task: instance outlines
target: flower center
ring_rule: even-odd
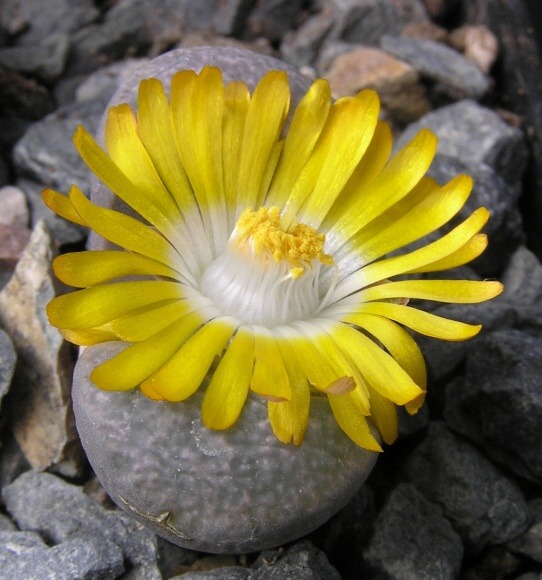
[[[229,239],[225,252],[207,267],[202,276],[201,289],[226,314],[235,316],[247,323],[274,326],[305,318],[317,311],[327,290],[322,283],[323,266],[334,266],[333,258],[324,252],[325,234],[319,233],[312,227],[281,216],[279,207],[262,207],[255,211],[248,209],[241,214]]]

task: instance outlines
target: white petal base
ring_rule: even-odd
[[[313,398],[308,433],[300,448],[280,443],[270,429],[265,402],[250,397],[237,424],[229,430],[219,432],[207,430],[201,423],[200,412],[202,394],[198,393],[185,403],[165,403],[151,401],[136,391],[124,393],[99,391],[87,378],[95,366],[124,348],[123,343],[106,343],[85,349],[77,363],[74,380],[73,397],[77,426],[84,448],[98,477],[115,502],[134,517],[170,541],[187,548],[214,553],[244,553],[277,546],[306,534],[323,523],[347,503],[366,479],[374,466],[378,454],[356,446],[338,427],[325,399]]]

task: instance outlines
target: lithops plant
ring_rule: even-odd
[[[82,127],[74,135],[75,147],[96,176],[90,202],[74,185],[68,196],[46,189],[43,199],[57,213],[94,231],[88,251],[60,256],[53,264],[59,279],[81,290],[56,298],[48,306],[49,319],[68,340],[85,347],[76,368],[73,396],[78,428],[89,459],[106,489],[121,507],[179,545],[211,552],[247,552],[285,543],[320,525],[349,500],[369,474],[380,450],[397,438],[397,404],[414,414],[424,402],[426,378],[423,356],[407,328],[441,339],[460,340],[476,335],[480,327],[441,318],[406,304],[413,298],[450,302],[480,302],[500,294],[501,284],[490,281],[433,280],[405,275],[440,271],[466,263],[483,252],[488,240],[480,232],[489,215],[483,207],[436,240],[401,254],[395,252],[445,225],[465,203],[473,183],[464,174],[441,186],[425,175],[436,151],[436,137],[425,129],[392,158],[391,129],[379,119],[379,99],[371,89],[333,103],[326,80],[311,82],[275,59],[235,49],[203,49],[173,51],[147,64],[117,93],[104,117],[98,142]]]

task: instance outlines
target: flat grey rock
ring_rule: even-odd
[[[503,329],[490,333],[478,342],[476,351],[469,351],[466,367],[466,380],[459,387],[449,392],[445,412],[445,420],[454,430],[467,436],[483,448],[488,455],[516,474],[538,483],[542,483],[542,455],[540,451],[540,426],[542,422],[542,338],[512,329]]]
[[[408,63],[423,76],[440,83],[451,90],[460,98],[470,98],[479,99],[489,90],[489,81],[480,69],[458,52],[438,42],[411,37],[386,35],[381,38],[380,47],[396,57]]]
[[[447,580],[452,580],[458,577],[463,555],[463,548],[460,538],[437,506],[428,501],[412,486],[402,482],[392,491],[377,518],[374,533],[367,547],[363,552],[367,570],[367,578],[392,578],[396,580]]]
[[[104,108],[104,102],[98,99],[74,104],[61,108],[39,121],[31,124],[23,136],[16,144],[13,155],[13,162],[19,174],[66,193],[72,184],[76,184],[85,192],[90,191],[90,171],[79,156],[72,142],[73,134],[78,126],[82,125],[94,135]]]
[[[201,391],[183,403],[154,402],[135,391],[121,393],[101,391],[90,382],[88,375],[95,366],[125,347],[120,343],[105,343],[84,350],[76,366],[73,395],[78,430],[88,457],[99,479],[112,498],[134,517],[171,541],[185,547],[202,551],[240,553],[284,544],[318,527],[347,503],[360,487],[373,467],[377,454],[362,449],[349,440],[337,425],[326,401],[314,396],[311,405],[311,416],[307,436],[301,446],[284,445],[277,440],[268,422],[266,404],[262,399],[250,397],[237,424],[226,431],[211,431],[202,426],[200,414]]]
[[[421,128],[430,128],[439,138],[438,153],[447,155],[460,161],[473,172],[481,165],[486,164],[491,167],[512,185],[517,185],[520,181],[526,165],[528,155],[524,136],[521,130],[507,125],[496,112],[469,99],[465,99],[457,103],[436,109],[410,125],[401,135],[395,145],[396,150],[405,145]]]
[[[426,437],[407,459],[404,468],[404,475],[427,499],[440,507],[444,515],[453,525],[470,551],[477,552],[488,545],[500,544],[523,533],[529,525],[529,512],[522,494],[515,484],[501,473],[487,458],[466,441],[452,433],[442,422],[434,422],[429,425]],[[478,413],[482,412],[478,406]]]
[[[113,546],[120,556],[121,562],[123,558],[133,565],[154,562],[157,557],[156,539],[154,535],[120,512],[107,510],[96,503],[83,493],[82,488],[67,483],[52,474],[36,472],[26,472],[3,489],[2,496],[7,509],[22,530],[36,531],[53,543],[63,545],[73,538],[77,538],[85,542],[93,542],[97,545]]]

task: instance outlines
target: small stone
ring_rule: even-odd
[[[41,194],[44,188],[42,184],[26,179],[21,178],[16,181],[17,187],[25,193],[30,207],[31,221],[31,226],[35,227],[39,221],[44,220],[56,243],[60,246],[67,244],[78,244],[84,241],[87,235],[87,229],[77,224],[70,222],[59,216],[47,207],[44,203]]]
[[[10,387],[15,369],[15,367],[17,356],[12,342],[8,335],[2,330],[0,330],[0,410],[2,399],[7,393]]]
[[[7,516],[1,513],[0,514],[0,532],[14,531],[17,529],[15,525],[11,519]]]
[[[542,303],[542,265],[534,253],[524,246],[520,246],[513,255],[506,269],[501,277],[501,280],[504,286],[503,298],[512,300],[517,303],[533,305]]]
[[[244,26],[247,17],[256,0],[225,0],[219,2],[212,18],[212,25],[215,32],[222,35],[235,35],[240,33]]]
[[[72,143],[73,134],[79,125],[83,125],[91,134],[95,133],[101,116],[106,105],[100,98],[67,106],[59,109],[44,119],[31,125],[15,146],[13,158],[15,166],[20,174],[32,178],[45,185],[60,189],[63,192],[67,192],[72,184],[77,184],[84,191],[88,192],[90,188],[90,171],[78,155]]]
[[[2,530],[0,533],[0,565],[5,573],[5,566],[16,559],[23,559],[26,554],[37,548],[47,548],[46,544],[39,534],[33,532],[13,530]]]
[[[5,186],[0,188],[0,224],[16,227],[27,228],[29,221],[29,213],[25,196],[22,190],[14,186]]]
[[[111,98],[122,82],[133,74],[139,67],[148,62],[149,59],[143,58],[137,59],[129,59],[114,63],[108,66],[101,68],[87,77],[76,89],[75,95],[78,102],[87,101],[98,100],[105,103]]]
[[[448,31],[445,29],[431,22],[427,21],[428,22],[415,22],[408,24],[402,29],[401,34],[402,36],[428,40],[443,43],[447,42],[448,36]]]
[[[30,231],[26,228],[17,227],[1,224],[0,225],[0,261],[3,266],[7,264],[9,266],[14,267],[20,258],[30,238]]]
[[[62,545],[75,537],[99,544],[116,547],[127,561],[134,566],[157,561],[156,536],[117,510],[107,510],[98,505],[85,495],[80,487],[65,482],[61,479],[49,473],[26,472],[2,490],[2,495],[7,509],[22,530],[36,531],[54,543]]]
[[[466,58],[478,66],[483,73],[488,74],[496,60],[498,56],[499,48],[498,40],[494,33],[486,26],[482,25],[477,26],[471,25],[466,25],[454,30],[450,35],[449,40],[450,44],[457,50],[463,53]]]
[[[530,558],[542,564],[542,498],[537,498],[528,503],[529,508],[532,515],[532,523],[525,533],[507,543],[507,546],[512,552],[521,554]]]
[[[240,566],[225,566],[213,570],[203,571],[191,571],[184,573],[181,575],[169,579],[171,580],[246,580],[255,578],[248,569]]]
[[[257,0],[255,6],[248,17],[247,26],[251,37],[264,37],[273,41],[280,41],[287,32],[295,27],[304,4],[303,0]]]
[[[2,111],[2,117],[9,119],[22,119],[35,120],[40,119],[49,113],[54,109],[53,99],[47,89],[32,79],[28,79],[16,72],[11,70],[4,66],[0,65],[0,108]]]
[[[356,94],[360,90],[366,88],[374,88],[379,94],[383,108],[396,120],[401,123],[407,123],[420,118],[430,110],[429,103],[426,98],[424,89],[419,83],[419,76],[413,68],[401,61],[376,48],[361,47],[337,56],[326,75],[335,98]]]
[[[304,540],[293,545],[285,551],[279,550],[263,552],[253,566],[254,570],[248,578],[252,580],[268,580],[292,578],[298,580],[341,580],[338,572],[329,562],[326,555],[315,547],[310,541]]]
[[[458,577],[463,554],[463,547],[459,537],[450,524],[443,516],[439,508],[425,499],[414,487],[402,482],[390,494],[375,523],[375,531],[364,553],[368,578],[391,578],[399,580],[415,580],[453,579]]]
[[[390,4],[392,4],[396,11],[401,22],[404,23],[418,23],[429,22],[429,17],[424,5],[423,0],[389,0]]]
[[[7,551],[4,547],[4,559],[0,551],[0,562],[2,566],[2,573],[7,578],[53,578],[57,580],[71,580],[75,578],[83,580],[89,580],[99,578],[115,578],[124,571],[124,566],[121,551],[102,542],[85,539],[74,539],[50,548],[45,545],[23,546],[13,544],[18,540],[8,540]],[[29,532],[12,532],[12,534],[29,534]],[[2,540],[0,531],[0,543]]]
[[[133,568],[122,576],[123,580],[162,580],[163,577],[157,564],[153,562],[139,565]]]
[[[16,44],[21,45],[35,46],[39,44],[53,33],[63,33],[70,35],[85,25],[97,20],[100,15],[92,0],[47,0],[47,9],[44,9],[43,0],[5,0],[6,8],[14,17],[25,23],[25,29],[16,37]]]
[[[326,7],[322,11],[306,20],[297,30],[287,33],[284,37],[280,48],[283,59],[294,66],[299,67],[313,64],[317,57],[320,49],[327,39],[333,40],[331,35],[335,22],[335,15],[334,11]]]
[[[62,33],[56,33],[45,39],[40,45],[29,45],[6,47],[0,49],[0,64],[25,75],[35,76],[46,83],[50,83],[56,80],[63,72],[69,49],[69,39],[67,35]]]
[[[485,450],[489,456],[509,470],[534,482],[542,483],[542,455],[540,451],[540,427],[542,420],[542,339],[514,329],[503,329],[489,334],[477,342],[476,350],[468,352],[465,383],[448,394],[445,412],[446,422],[455,430],[469,437]]]
[[[431,422],[425,438],[408,457],[404,467],[404,475],[427,499],[440,507],[445,517],[449,520],[460,535],[467,548],[473,552],[478,552],[488,545],[500,544],[517,536],[527,529],[529,521],[529,511],[520,490],[470,444],[452,433],[442,422]]]
[[[410,141],[419,130],[425,127],[431,129],[439,139],[438,153],[460,160],[470,170],[475,170],[478,165],[487,164],[514,186],[521,181],[526,164],[528,155],[524,136],[521,130],[507,125],[494,111],[471,100],[467,99],[431,112],[405,130],[395,145],[398,149]]]
[[[396,36],[386,35],[381,38],[380,47],[398,58],[405,61],[411,65],[422,75],[449,88],[454,98],[468,97],[478,99],[482,97],[489,89],[489,84],[488,80],[478,67],[473,64],[462,55],[456,51],[439,43],[429,40]]]
[[[55,466],[73,477],[81,470],[83,457],[79,444],[71,408],[70,391],[73,362],[71,350],[58,331],[50,326],[45,314],[45,304],[55,296],[51,267],[52,252],[50,235],[41,221],[35,228],[11,279],[0,294],[0,321],[14,343],[20,361],[14,379],[17,385],[10,400],[9,421],[17,440],[30,464],[36,469],[44,469]]]

